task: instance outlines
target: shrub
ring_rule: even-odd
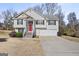
[[[31,36],[34,38],[37,36],[35,35]]]
[[[76,37],[75,33],[74,33],[70,36],[75,37]]]
[[[77,31],[76,33],[75,31],[75,36],[79,38],[79,31]]]
[[[71,30],[73,29],[68,29],[68,31],[66,31],[67,35],[70,36],[75,37],[75,31]]]
[[[61,32],[57,32],[57,35],[60,36],[62,35]]]
[[[32,38],[35,38],[36,36],[36,32],[33,32],[33,34]]]
[[[67,33],[63,33],[63,35],[67,35]]]
[[[12,37],[16,37],[16,32],[14,31],[10,33],[9,36]]]
[[[16,32],[16,37],[22,37],[23,35],[23,33],[21,32]]]

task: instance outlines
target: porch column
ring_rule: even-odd
[[[36,35],[35,23],[35,20],[33,20],[33,33],[31,34]]]

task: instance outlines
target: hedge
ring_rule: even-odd
[[[22,37],[23,35],[23,33],[21,32],[16,32],[16,37]]]

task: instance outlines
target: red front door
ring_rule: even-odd
[[[32,31],[32,23],[29,23],[29,31]]]

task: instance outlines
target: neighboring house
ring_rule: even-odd
[[[33,35],[40,36],[57,36],[57,33],[59,29],[58,26],[59,28],[58,19],[56,16],[52,16],[52,18],[48,16],[43,16],[31,9],[28,9],[28,10],[21,13],[14,18],[14,25],[13,25],[16,32],[23,32],[23,36],[27,36],[30,35],[35,36]]]

